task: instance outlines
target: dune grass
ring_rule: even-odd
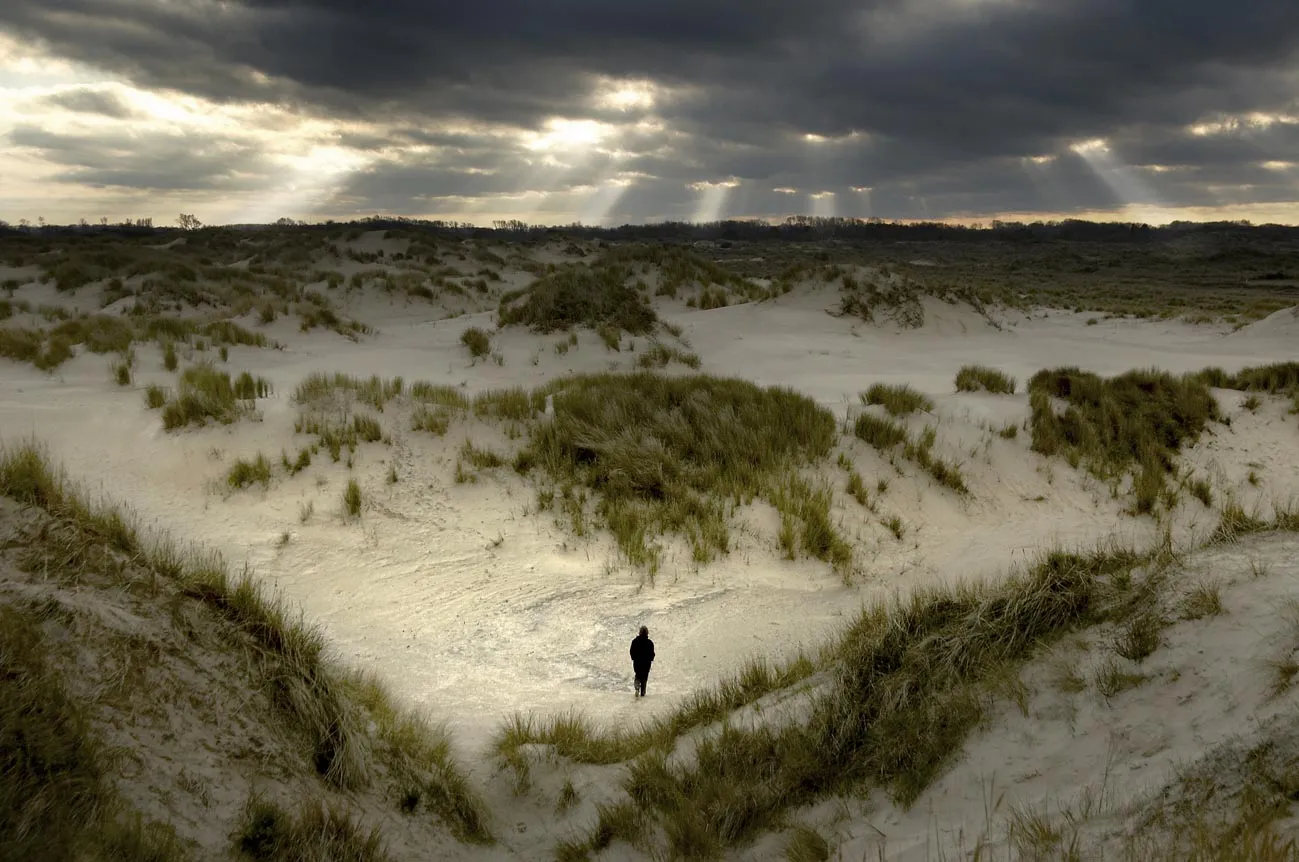
[[[312,862],[326,859],[341,862],[389,862],[391,858],[377,828],[364,832],[353,815],[334,805],[326,805],[319,799],[304,799],[296,815],[265,799],[254,796],[246,804],[241,827],[234,844],[242,857],[263,862]]]
[[[886,789],[900,805],[909,805],[942,772],[983,718],[996,685],[1039,651],[1079,627],[1104,621],[1125,622],[1144,609],[1133,596],[1153,594],[1134,573],[1159,571],[1163,550],[1144,555],[1114,547],[1089,554],[1053,553],[1003,583],[925,591],[865,609],[829,654],[834,659],[827,686],[815,691],[805,722],[743,729],[726,723],[698,741],[694,760],[668,760],[669,744],[650,747],[630,763],[624,788],[628,798],[650,821],[641,831],[660,835],[673,858],[715,858],[756,836],[793,809],[838,793],[855,793],[874,786]],[[614,753],[603,749],[625,739],[616,735],[596,740],[569,730],[567,756]],[[598,844],[599,824],[584,846]],[[571,858],[584,858],[570,847]]]
[[[241,490],[253,484],[261,484],[264,488],[269,486],[271,478],[271,465],[267,458],[262,453],[258,453],[256,457],[251,460],[237,459],[227,473],[226,481],[228,486],[233,490]]]
[[[457,410],[469,410],[470,403],[464,394],[458,389],[449,385],[428,383],[421,381],[410,384],[410,398],[418,403],[429,404]]]
[[[238,389],[228,373],[202,363],[186,369],[179,375],[177,394],[162,407],[163,428],[170,430],[191,425],[203,426],[209,422],[230,424],[250,412],[255,399],[269,393],[270,387],[264,379],[245,374],[240,377]]]
[[[934,454],[933,449],[936,442],[936,430],[930,425],[918,436],[913,438],[901,424],[892,420],[867,413],[861,413],[854,422],[853,429],[855,436],[883,453],[889,453],[901,444],[903,456],[921,467],[938,483],[962,495],[971,493],[958,466]]]
[[[145,389],[145,402],[148,409],[160,409],[167,403],[169,396],[168,390],[160,385],[152,384]]]
[[[676,362],[695,370],[701,367],[701,361],[698,355],[690,352],[683,351],[656,341],[637,357],[637,367],[643,369],[662,369],[672,362]]]
[[[350,516],[355,518],[360,516],[363,499],[358,482],[354,478],[349,480],[343,493],[343,499],[344,511]]]
[[[469,327],[461,333],[460,341],[469,351],[472,358],[479,358],[489,355],[491,351],[491,334],[479,327]]]
[[[1234,374],[1228,374],[1220,368],[1207,368],[1193,376],[1207,386],[1251,392],[1257,392],[1278,395],[1299,393],[1299,362],[1293,361],[1247,367]]]
[[[1155,370],[1133,371],[1108,380],[1074,367],[1040,371],[1029,382],[1033,450],[1048,456],[1062,455],[1073,467],[1082,465],[1100,479],[1115,480],[1134,472],[1134,511],[1140,515],[1152,512],[1165,487],[1166,477],[1176,469],[1175,458],[1184,444],[1193,443],[1211,422],[1222,420],[1220,411],[1201,375],[1176,376]],[[1053,399],[1064,401],[1064,411],[1057,411]]]
[[[371,679],[338,668],[328,656],[323,636],[280,600],[269,596],[247,570],[235,578],[216,553],[181,545],[165,537],[144,536],[133,516],[110,504],[91,503],[54,468],[36,443],[0,449],[0,493],[24,504],[36,506],[73,525],[90,541],[101,542],[132,557],[159,577],[177,584],[185,596],[197,600],[244,633],[252,665],[257,668],[277,710],[310,740],[309,764],[329,785],[345,790],[367,787],[383,776],[395,798],[415,797],[464,841],[490,842],[485,810],[449,754],[446,735],[427,726],[416,716],[397,710],[388,694]]]
[[[874,448],[883,452],[907,442],[909,436],[905,428],[897,422],[868,413],[862,413],[855,419],[853,428],[855,436]]]
[[[554,420],[531,425],[529,442],[514,461],[521,473],[536,471],[572,499],[571,488],[590,489],[596,524],[610,529],[627,561],[656,572],[663,552],[657,538],[673,534],[686,540],[696,562],[707,562],[730,551],[729,517],[736,506],[761,498],[781,508],[783,517],[817,530],[807,518],[820,519],[821,507],[812,504],[810,486],[791,485],[789,476],[800,467],[826,459],[836,438],[834,417],[809,399],[784,388],[760,388],[746,381],[695,375],[669,378],[647,373],[586,375],[564,378],[534,392],[532,404],[551,394],[556,407]],[[580,504],[573,509],[575,528],[584,529],[585,507]],[[830,561],[833,544],[816,543]]]
[[[860,396],[863,405],[880,405],[892,416],[901,416],[919,411],[930,412],[935,408],[932,399],[907,385],[890,385],[876,383]]]
[[[543,745],[551,747],[556,755],[576,762],[607,765],[626,761],[654,749],[669,750],[681,735],[725,719],[733,712],[773,692],[787,689],[809,678],[823,666],[825,657],[800,653],[787,662],[779,664],[757,657],[747,660],[737,673],[725,678],[711,688],[695,690],[671,712],[641,723],[633,728],[602,729],[580,713],[572,711],[548,718],[516,713],[503,724],[494,741],[493,750],[502,761],[518,770],[528,770],[527,758],[520,752],[525,745]]]
[[[401,396],[405,390],[405,381],[400,377],[384,379],[376,375],[366,378],[362,378],[340,373],[329,374],[313,371],[294,389],[292,400],[299,404],[350,397],[372,407],[381,414],[389,402]]]
[[[294,427],[295,433],[311,435],[317,438],[316,444],[325,448],[335,463],[342,460],[344,448],[351,456],[362,442],[391,442],[378,417],[355,410],[357,402],[364,403],[382,414],[387,404],[401,398],[406,389],[403,378],[382,379],[377,376],[364,379],[342,374],[311,373],[295,388],[292,399],[300,408]]]
[[[47,334],[44,330],[19,327],[2,327],[0,331],[0,356],[17,361],[30,363],[41,371],[53,371],[73,356],[72,343],[65,338]]]
[[[1016,387],[1016,382],[1014,378],[996,369],[981,365],[966,365],[959,370],[955,379],[955,387],[958,392],[966,392],[985,391],[996,394],[1013,394]]]
[[[0,846],[6,859],[130,859],[145,862],[179,862],[190,857],[169,828],[144,822],[138,815],[132,816],[112,787],[112,754],[91,734],[84,704],[69,695],[50,656],[39,613],[0,604],[0,777]],[[11,462],[0,468],[16,480],[25,467]]]
[[[499,326],[524,325],[537,332],[547,333],[581,327],[597,330],[604,328],[636,335],[650,334],[658,323],[658,317],[643,294],[625,283],[632,275],[625,265],[588,266],[583,263],[560,267],[538,278],[526,289],[509,293],[502,297],[498,311]]]

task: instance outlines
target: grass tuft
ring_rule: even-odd
[[[955,379],[955,387],[958,392],[964,392],[985,391],[997,394],[1013,394],[1016,387],[1016,382],[1014,378],[996,369],[987,366],[977,365],[966,365],[959,370]]]
[[[227,483],[230,488],[236,490],[245,488],[255,483],[260,483],[264,488],[269,486],[271,478],[271,464],[263,454],[259,453],[251,462],[238,458],[227,473]]]
[[[333,862],[387,862],[391,859],[377,828],[366,831],[360,826],[355,816],[333,805],[326,806],[321,800],[304,800],[296,816],[270,801],[254,796],[246,804],[242,822],[235,840],[235,847],[243,857],[264,862],[314,862],[327,859]]]
[[[150,384],[145,391],[145,402],[148,409],[160,409],[166,404],[169,397],[168,389],[155,384]]]
[[[831,857],[831,847],[824,837],[810,827],[800,824],[793,829],[785,850],[785,859],[789,862],[827,862]]]
[[[362,502],[362,495],[357,480],[353,478],[349,480],[347,485],[343,493],[343,499],[344,509],[349,516],[354,517],[359,517],[361,512]]]
[[[934,409],[934,403],[929,397],[906,385],[889,385],[876,383],[860,396],[864,405],[882,405],[890,415],[897,417],[919,411],[930,412]]]
[[[491,351],[491,337],[488,332],[478,327],[471,327],[461,332],[460,341],[469,351],[472,357],[477,358],[489,355]]]
[[[250,411],[252,401],[269,393],[269,384],[261,378],[253,378],[246,373],[233,383],[228,373],[216,370],[212,365],[203,364],[187,368],[180,376],[177,396],[165,404],[162,410],[164,428],[170,430],[194,424],[201,426],[213,421],[223,424],[232,423]]]

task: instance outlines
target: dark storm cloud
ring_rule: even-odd
[[[86,133],[71,134],[51,132],[32,125],[19,125],[6,136],[13,146],[34,150],[57,169],[53,177],[56,181],[100,187],[117,187],[145,189],[246,191],[264,188],[274,180],[277,168],[257,149],[246,143],[224,140],[207,135],[200,137],[170,134]]]
[[[152,0],[9,0],[0,7],[0,26],[42,41],[60,54],[115,71],[144,86],[171,88],[221,100],[290,103],[321,114],[380,123],[373,133],[350,131],[338,142],[370,154],[416,146],[434,148],[436,169],[421,170],[402,159],[385,159],[350,181],[343,196],[380,203],[526,191],[554,178],[520,168],[512,142],[471,131],[486,124],[534,128],[551,115],[619,122],[642,115],[590,104],[591,86],[598,76],[652,80],[668,90],[652,110],[668,128],[625,134],[616,144],[633,155],[619,166],[663,178],[624,193],[617,206],[649,217],[695,209],[688,183],[738,177],[749,195],[729,195],[747,210],[781,205],[786,197],[756,198],[761,182],[808,191],[870,185],[872,215],[939,215],[983,209],[1094,208],[1122,202],[1124,196],[1067,150],[1071,141],[1112,138],[1114,157],[1134,163],[1214,167],[1214,177],[1236,170],[1243,186],[1258,183],[1258,163],[1295,151],[1295,126],[1195,138],[1184,127],[1214,115],[1296,110],[1299,3],[1276,0],[999,0],[662,0],[632,4],[593,0],[356,3],[352,0],[256,0],[175,4]],[[1171,204],[1203,200],[1193,183],[1163,184]],[[1065,153],[1054,165],[1024,168],[1024,157]],[[830,137],[862,133],[852,140],[809,145],[808,132]],[[612,167],[584,168],[595,179]]]
[[[85,88],[77,88],[56,93],[39,100],[43,104],[59,107],[72,112],[94,114],[117,119],[128,119],[136,115],[135,111],[116,94],[108,91]]]

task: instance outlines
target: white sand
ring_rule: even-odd
[[[706,372],[794,387],[844,416],[856,408],[856,394],[875,382],[908,383],[935,397],[940,450],[961,462],[974,496],[965,503],[904,466],[904,476],[859,442],[852,452],[869,485],[888,477],[881,511],[902,516],[908,531],[900,543],[854,502],[836,510],[848,532],[859,538],[865,577],[849,588],[823,564],[779,560],[769,514],[758,510],[731,557],[697,572],[686,556],[670,559],[654,583],[618,564],[608,538],[578,541],[535,510],[535,491],[506,469],[471,486],[453,483],[454,453],[468,433],[488,442],[499,432],[476,424],[454,425],[445,440],[406,430],[385,414],[397,445],[363,445],[354,469],[368,502],[359,523],[343,522],[338,501],[349,471],[321,456],[303,475],[226,497],[211,490],[235,457],[296,451],[290,391],[312,370],[465,385],[466,392],[511,385],[531,386],[572,370],[603,370],[616,360],[629,367],[636,354],[611,354],[589,333],[565,356],[550,348],[559,339],[509,331],[496,337],[506,362],[470,364],[457,337],[468,325],[492,326],[486,313],[440,322],[427,306],[379,297],[348,311],[381,331],[357,344],[323,331],[299,334],[292,319],[263,328],[284,351],[231,347],[229,369],[268,376],[278,392],[264,404],[263,421],[168,434],[142,401],[143,385],[173,382],[154,348],[141,349],[137,385],[126,390],[111,383],[106,356],[81,355],[52,376],[7,362],[0,377],[0,437],[9,442],[34,433],[71,472],[168,532],[216,547],[282,591],[322,628],[345,661],[379,673],[401,699],[447,721],[466,753],[479,753],[503,718],[515,710],[551,713],[575,707],[603,721],[624,722],[670,708],[681,696],[730,672],[751,653],[777,657],[832,634],[872,594],[962,577],[991,577],[1053,545],[1089,545],[1109,536],[1152,539],[1154,523],[1122,514],[1123,503],[1080,473],[1029,452],[1028,434],[1004,441],[992,431],[1027,416],[1027,397],[953,394],[957,368],[975,362],[999,368],[1023,381],[1040,368],[1073,364],[1106,375],[1150,365],[1178,373],[1216,364],[1226,369],[1295,358],[1295,316],[1287,311],[1231,335],[1226,328],[1115,320],[1086,327],[1086,316],[1055,311],[1016,319],[999,330],[969,310],[932,302],[924,329],[900,332],[828,316],[826,296],[795,294],[770,303],[696,312],[665,305],[664,317],[682,325]],[[1206,436],[1187,460],[1251,506],[1299,494],[1299,469],[1292,455],[1299,422],[1274,400],[1252,415],[1238,409],[1239,393],[1220,393],[1234,424]],[[1061,722],[1000,723],[1000,741],[974,753],[926,797],[961,823],[975,820],[979,776],[991,770],[1012,781],[1024,742],[1056,752],[1042,762],[1067,772],[1069,788],[1091,782],[1109,714],[1098,708],[1080,714],[1071,732],[1087,739],[1085,748],[1066,736]],[[639,624],[649,624],[659,652],[645,702],[632,700],[627,645]],[[885,815],[890,848],[917,859],[936,814],[918,809]],[[1176,519],[1179,536],[1208,531],[1217,516],[1190,500]],[[1170,758],[1199,743],[1190,728],[1159,749]],[[1161,714],[1157,699],[1122,718],[1126,723]],[[1264,463],[1262,488],[1248,486],[1249,463]],[[1024,792],[1055,794],[1050,778]],[[300,506],[314,503],[315,517],[300,525]],[[390,463],[401,477],[395,486],[383,481]],[[874,857],[867,838],[851,845]],[[1162,688],[1138,696],[1175,697]],[[1227,732],[1215,724],[1202,739]],[[1173,649],[1168,662],[1189,660]]]

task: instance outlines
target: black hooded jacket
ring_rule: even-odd
[[[644,668],[648,670],[654,659],[655,654],[653,641],[648,636],[638,635],[631,643],[630,656],[636,669]]]

